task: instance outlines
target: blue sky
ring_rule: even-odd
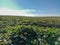
[[[16,0],[17,5],[22,7],[26,9],[31,9],[43,11],[42,13],[46,11],[46,13],[54,13],[55,12],[56,13],[60,13],[59,10],[60,12],[60,0]],[[51,11],[52,11],[53,12],[51,12]],[[40,12],[39,11],[39,13],[40,13]]]
[[[49,16],[49,15],[53,15],[54,16],[56,15],[56,16],[60,16],[60,0],[0,0],[0,7],[2,7],[2,8],[9,8],[9,9],[19,10],[23,12],[23,11],[26,11],[27,13],[29,13],[29,14],[34,14],[34,15],[43,15],[43,16]],[[22,11],[22,10],[24,10]]]

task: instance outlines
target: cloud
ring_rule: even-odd
[[[16,10],[5,8],[0,8],[0,15],[11,15],[16,16],[14,15],[19,16],[37,16],[34,14],[28,12],[35,12],[35,10],[26,9],[20,10]]]
[[[36,12],[36,10],[27,9],[24,11],[35,12]]]
[[[55,9],[45,10],[41,10],[39,9],[35,11],[38,13],[55,13],[56,15],[56,12],[60,12],[60,9]]]
[[[17,10],[10,9],[6,8],[0,8],[0,15],[4,15],[11,16],[25,16],[38,17],[43,17],[47,16],[45,17],[50,16],[60,16],[60,15],[56,14],[35,14],[30,12],[36,12],[36,10],[25,9]]]
[[[36,16],[45,17],[60,17],[60,14],[39,14]]]

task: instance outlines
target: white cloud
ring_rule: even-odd
[[[60,17],[60,14],[39,14],[36,16],[47,17]]]
[[[8,15],[19,16],[34,16],[36,15],[28,12],[35,12],[35,10],[23,9],[25,10],[16,10],[5,8],[0,8],[0,15]]]
[[[35,12],[37,11],[35,10],[25,9],[27,10],[24,11]]]
[[[0,8],[0,15],[4,15],[11,16],[29,16],[33,17],[37,17],[41,16],[39,17],[51,16],[60,16],[60,15],[54,14],[38,14],[28,13],[31,12],[36,12],[36,10],[25,9],[21,10],[16,10],[5,8]]]

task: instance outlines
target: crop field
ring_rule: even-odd
[[[60,45],[60,17],[31,17],[17,16],[0,16],[0,45]]]

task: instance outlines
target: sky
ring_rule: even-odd
[[[0,15],[13,15],[16,16],[14,15],[21,16],[60,16],[60,0],[0,0]]]

